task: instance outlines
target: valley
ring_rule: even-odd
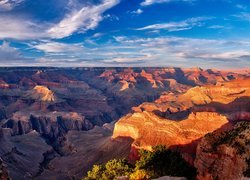
[[[114,158],[125,158],[136,159],[138,149],[148,149],[159,144],[164,144],[171,148],[179,150],[187,161],[194,165],[196,153],[196,148],[201,138],[207,134],[216,130],[227,130],[232,129],[233,124],[239,121],[249,120],[250,114],[249,104],[250,90],[250,71],[241,72],[223,71],[209,69],[205,70],[198,68],[183,69],[179,68],[42,68],[24,68],[0,68],[0,157],[10,177],[14,179],[18,177],[42,179],[81,179],[94,164],[103,163]]]

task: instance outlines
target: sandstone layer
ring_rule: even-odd
[[[194,108],[196,101],[196,93],[188,92],[193,96],[193,102],[186,100],[183,95],[183,101],[179,95],[196,86],[213,85],[222,85],[229,81],[243,79],[249,76],[248,72],[239,72],[210,70],[205,70],[198,68],[185,69],[177,68],[25,68],[0,68],[0,128],[5,135],[0,137],[1,146],[0,147],[1,157],[10,177],[24,177],[38,179],[42,177],[61,179],[73,177],[79,180],[91,165],[108,160],[114,157],[118,158],[126,156],[131,143],[128,139],[125,144],[120,138],[111,140],[112,130],[107,131],[106,123],[111,123],[130,112],[132,107],[136,107],[132,110],[143,115],[163,119],[168,119],[172,121],[184,120],[188,118],[199,119],[204,116],[204,108],[210,109],[212,119],[220,119],[216,125],[221,125],[225,118],[240,119],[248,116],[248,111],[237,111],[232,114],[230,108],[241,108],[243,99],[232,100],[230,104],[223,106],[214,103],[215,109],[203,103],[203,109]],[[236,91],[224,91],[234,98],[241,95],[247,91],[240,92]],[[184,123],[177,123],[173,127],[183,134],[181,127],[190,127]],[[184,131],[188,135],[198,138],[200,136],[191,131]],[[202,102],[209,102],[210,98],[206,96]],[[218,113],[219,109],[226,109],[224,114]],[[203,96],[206,91],[200,90],[199,94]],[[177,141],[184,143],[183,136]],[[156,100],[155,103],[144,103]],[[209,127],[203,131],[210,131]],[[179,104],[175,102],[178,97]]]
[[[140,149],[141,148],[150,150],[152,146],[163,144],[171,148],[178,148],[183,154],[185,158],[191,162],[194,160],[197,144],[204,135],[215,130],[219,129],[223,130],[231,127],[231,122],[243,120],[250,120],[250,78],[245,78],[247,79],[236,80],[215,85],[190,88],[187,92],[178,94],[166,93],[153,103],[145,103],[133,109],[135,111],[120,119],[115,125],[113,136],[113,138],[122,137],[130,137],[134,139],[132,146],[136,149]]]

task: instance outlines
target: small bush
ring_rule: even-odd
[[[87,177],[86,176],[85,180],[111,180],[115,178],[115,177],[124,176],[128,176],[132,173],[133,169],[131,165],[124,159],[120,160],[114,159],[109,161],[104,165],[94,165],[91,171],[89,171]]]
[[[135,172],[130,175],[130,180],[146,180],[150,179],[150,175],[148,174],[146,170],[135,170]]]
[[[119,160],[114,159],[109,161],[104,165],[95,165],[92,170],[88,172],[88,176],[84,180],[112,180],[118,177],[124,177],[122,176],[128,177],[132,180],[144,180],[161,177],[162,176],[172,176],[193,178],[196,174],[196,169],[192,167],[184,160],[179,152],[175,152],[168,149],[164,146],[155,146],[152,151],[141,150],[139,151],[140,159],[136,162],[135,167],[127,162],[125,159]]]
[[[154,147],[152,152],[143,150],[140,151],[140,159],[136,164],[136,169],[142,169],[146,170],[149,175],[153,178],[155,178],[168,175],[168,176],[187,177],[191,177],[189,178],[195,177],[196,173],[196,169],[192,167],[184,160],[179,152],[172,151],[168,149],[164,146],[161,145],[159,146]]]

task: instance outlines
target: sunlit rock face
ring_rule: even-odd
[[[233,129],[223,132],[214,132],[205,136],[198,145],[196,158],[195,162],[195,166],[198,171],[198,175],[197,179],[202,180],[224,179],[233,180],[237,179],[241,179],[245,176],[249,176],[250,166],[249,162],[250,152],[250,122],[239,122]]]
[[[248,101],[243,98],[234,99],[247,92],[240,82],[242,88],[239,92],[236,84],[234,89],[228,86],[228,81],[239,80],[248,77],[250,73],[236,73],[213,70],[170,68],[33,68],[0,68],[0,125],[4,133],[0,134],[0,155],[11,177],[20,177],[38,179],[42,177],[49,179],[59,178],[64,179],[75,177],[81,179],[84,173],[94,164],[101,163],[113,158],[127,157],[131,148],[131,144],[134,140],[133,147],[150,149],[153,144],[164,143],[175,148],[181,147],[187,158],[191,159],[199,138],[204,134],[224,125],[228,120],[243,119],[249,118]],[[217,95],[218,103],[211,99],[211,94],[223,92],[219,90],[208,91],[203,87],[217,87],[224,86],[227,90],[223,90],[224,95],[223,104],[220,103],[221,99]],[[133,137],[133,141],[129,138],[125,140],[118,138],[112,139],[113,128],[106,124],[113,123],[122,117],[115,127],[114,137],[122,136]],[[197,96],[203,96],[200,100]],[[24,167],[20,166],[26,163]]]
[[[55,102],[56,100],[56,98],[53,92],[46,87],[45,86],[41,86],[37,85],[38,86],[35,86],[28,96],[30,96],[31,99],[36,99],[34,100],[49,102]]]
[[[134,139],[132,146],[137,149],[141,148],[150,150],[152,146],[164,144],[171,148],[178,148],[183,154],[186,159],[192,161],[195,155],[197,144],[204,135],[218,129],[226,129],[232,126],[229,123],[242,120],[250,120],[249,116],[250,110],[250,78],[246,79],[236,80],[220,84],[190,88],[187,92],[178,94],[170,93],[163,94],[162,96],[153,103],[144,103],[137,107],[133,108],[134,112],[120,119],[115,125],[113,136],[113,138],[122,137],[130,137]]]

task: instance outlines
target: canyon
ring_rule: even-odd
[[[148,103],[143,103],[139,106],[133,108],[133,112],[120,119],[115,125],[113,138],[122,137],[130,137],[135,140],[132,145],[131,154],[132,157],[136,157],[136,150],[141,149],[151,150],[152,147],[161,144],[165,145],[170,148],[177,149],[183,154],[184,158],[192,164],[195,158],[197,145],[202,137],[209,133],[219,129],[222,131],[231,127],[233,123],[244,120],[250,121],[250,101],[249,97],[250,93],[250,78],[235,80],[215,85],[210,85],[191,88],[184,93],[177,94],[171,93],[166,93],[154,102]]]
[[[218,130],[222,131],[232,129],[234,122],[249,120],[250,116],[250,71],[239,72],[227,71],[220,71],[211,69],[205,70],[198,68],[183,69],[179,68],[46,68],[24,67],[22,68],[0,68],[0,156],[8,175],[12,178],[23,177],[23,179],[44,179],[81,179],[92,166],[93,164],[102,163],[114,158],[129,157],[136,160],[136,151],[141,148],[150,150],[153,145],[164,144],[171,148],[181,151],[186,160],[195,165],[196,150],[198,145],[206,134]]]

